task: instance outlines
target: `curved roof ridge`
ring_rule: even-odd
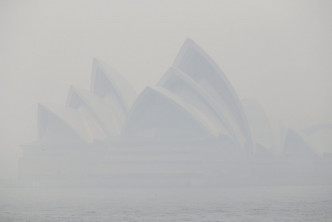
[[[176,67],[187,74],[196,82],[205,89],[216,102],[221,101],[225,101],[229,116],[236,122],[239,129],[247,141],[242,145],[251,153],[253,148],[253,143],[249,126],[244,112],[239,99],[235,91],[223,72],[207,53],[202,49],[193,41],[191,39],[187,39],[181,48],[173,64]]]
[[[138,107],[143,107],[143,109],[151,110],[151,106],[150,108],[149,105],[157,105],[153,102],[150,102],[146,105],[142,106],[146,99],[150,95],[154,95],[161,96],[161,99],[156,100],[159,102],[165,100],[172,104],[176,107],[181,110],[182,114],[186,113],[186,118],[192,119],[189,121],[194,121],[194,124],[198,124],[202,130],[209,134],[214,136],[218,136],[217,131],[212,124],[206,124],[211,122],[205,118],[197,109],[187,104],[174,94],[167,90],[160,87],[146,87],[143,91],[138,97],[129,114],[127,122],[124,129],[124,134],[130,129],[132,122],[137,119],[136,115],[139,109]],[[183,126],[180,123],[179,127]]]
[[[305,156],[316,156],[317,154],[314,150],[309,144],[304,137],[300,135],[300,133],[291,128],[288,128],[285,139],[283,149],[283,154],[286,155]]]
[[[136,92],[135,91],[128,81],[115,70],[102,61],[95,58],[93,58],[92,72],[91,91],[100,97],[104,97],[111,93],[113,93],[117,99],[124,113],[127,113],[134,100],[136,96]]]
[[[74,108],[79,107],[77,106],[81,104],[77,104],[76,101],[72,101],[74,100],[75,93],[76,94],[80,97],[82,97],[81,91],[82,93],[83,91],[83,89],[79,89],[76,87],[72,85],[70,85],[67,95],[66,104],[68,106]],[[87,90],[86,90],[86,91],[90,92]]]
[[[85,132],[79,132],[77,129],[78,127],[75,128],[73,123],[70,122],[66,117],[62,115],[57,111],[51,108],[46,106],[39,103],[38,106],[38,122],[39,138],[43,138],[51,127],[58,131],[52,133],[58,133],[63,136],[63,137],[68,139],[69,138],[77,140],[90,141],[83,135],[87,133]],[[51,122],[52,120],[51,118],[53,118],[53,123]],[[80,128],[84,131],[82,127]],[[78,117],[79,119],[79,114]],[[58,129],[55,128],[60,128]],[[60,135],[55,135],[58,136]]]
[[[196,120],[197,120],[210,131],[212,135],[217,136],[219,131],[218,131],[216,126],[203,114],[195,107],[188,103],[184,100],[179,97],[175,94],[168,90],[164,88],[155,87],[154,89],[157,90],[165,96],[166,96],[176,103],[177,105],[181,107],[193,116],[194,116]]]
[[[276,146],[273,135],[271,123],[270,122],[266,112],[262,106],[256,100],[252,99],[242,99],[241,102],[244,111],[245,111],[249,125],[252,134],[251,134],[256,144],[259,144],[267,149],[275,151]]]
[[[165,74],[159,82],[158,85],[171,91],[176,94],[178,93],[173,91],[168,87],[166,86],[167,82],[168,81],[172,78],[176,77],[180,79],[193,89],[193,91],[195,94],[204,104],[216,117],[222,124],[223,126],[228,132],[230,136],[235,138],[236,137],[234,132],[228,121],[223,114],[218,111],[218,109],[215,104],[210,98],[205,90],[194,81],[185,73],[175,67],[172,67],[167,70]]]
[[[110,136],[114,136],[120,134],[120,130],[122,126],[119,119],[121,119],[117,113],[121,108],[117,107],[117,103],[111,99],[111,101],[106,100],[97,96],[97,95],[93,94],[89,91],[85,90],[81,90],[71,86],[68,97],[68,105],[70,105],[70,97],[75,98],[75,97],[82,101],[86,110],[89,114],[103,131],[103,133]],[[124,116],[124,112],[123,114],[121,110],[121,116]],[[72,105],[76,106],[75,105],[75,100]]]
[[[95,131],[99,131],[97,132],[99,133],[95,132],[92,134],[99,134],[98,138],[104,138],[107,133],[108,135],[108,131],[102,118],[96,111],[96,109],[98,109],[96,102],[96,96],[89,91],[83,89],[79,89],[71,85],[69,91],[68,90],[67,102],[67,106],[72,108],[75,109],[79,109],[82,107],[86,110],[85,118],[85,119],[88,118],[86,115],[88,115],[92,118],[89,118],[90,124],[94,125]],[[90,132],[94,130],[89,126],[89,127]],[[92,124],[91,121],[92,121],[94,122]],[[98,128],[100,129],[96,129],[96,127]]]

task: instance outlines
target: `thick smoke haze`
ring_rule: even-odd
[[[332,217],[332,93],[332,0],[270,0],[231,0],[171,0],[167,1],[155,0],[104,0],[88,1],[0,0],[0,221],[231,221],[330,221]]]
[[[136,1],[12,1],[2,0],[0,4],[0,93],[1,97],[0,130],[0,179],[15,178],[17,167],[17,160],[21,153],[20,145],[35,140],[37,136],[37,104],[64,104],[69,86],[73,84],[78,87],[89,88],[92,58],[96,57],[105,61],[120,72],[140,92],[146,85],[155,85],[172,62],[185,39],[190,37],[202,46],[214,59],[225,73],[241,99],[255,99],[265,109],[274,129],[291,127],[301,130],[316,124],[332,122],[332,64],[332,2],[328,0],[308,1]],[[321,143],[332,144],[328,135],[320,139]]]

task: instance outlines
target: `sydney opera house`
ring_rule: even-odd
[[[89,90],[78,89],[71,85],[69,90],[66,105],[62,107],[50,107],[38,105],[38,126],[39,136],[38,141],[23,145],[23,155],[20,161],[20,176],[23,181],[36,184],[76,184],[117,186],[144,185],[168,186],[172,185],[183,186],[250,184],[293,184],[298,182],[319,183],[332,183],[331,174],[326,170],[332,166],[330,157],[317,155],[312,148],[298,132],[290,129],[284,135],[280,154],[275,154],[276,143],[267,117],[259,105],[251,101],[241,101],[225,75],[213,60],[192,40],[186,40],[172,65],[155,86],[147,87],[140,93],[136,93],[128,82],[116,71],[97,59],[93,59],[91,86]]]

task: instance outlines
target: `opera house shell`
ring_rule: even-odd
[[[93,59],[92,77],[90,91],[70,87],[65,107],[50,107],[38,105],[38,126],[39,140],[23,146],[23,155],[20,161],[20,175],[23,181],[29,181],[35,184],[84,184],[89,185],[107,184],[107,186],[146,185],[155,185],[159,186],[200,184],[209,182],[216,185],[243,182],[254,183],[252,178],[268,174],[271,181],[275,182],[279,180],[275,175],[261,170],[267,167],[273,172],[281,165],[286,166],[287,162],[276,160],[271,151],[274,144],[268,121],[263,112],[256,109],[253,113],[261,113],[261,124],[256,124],[248,119],[252,106],[246,102],[242,103],[225,75],[212,59],[192,40],[186,40],[172,65],[155,86],[147,87],[138,95],[126,80],[113,69],[97,59]],[[299,143],[310,157],[310,149],[295,132],[289,131],[285,139],[288,152],[293,152],[294,143]],[[311,160],[315,161],[317,155],[313,154]]]

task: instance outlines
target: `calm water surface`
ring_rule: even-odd
[[[15,221],[31,221],[35,222],[60,221],[179,221],[264,221],[288,221],[292,222],[301,221],[320,221],[325,222],[332,221],[332,187],[244,187],[240,188],[200,189],[162,189],[157,190],[139,189],[82,189],[10,188],[0,188],[0,222]]]

